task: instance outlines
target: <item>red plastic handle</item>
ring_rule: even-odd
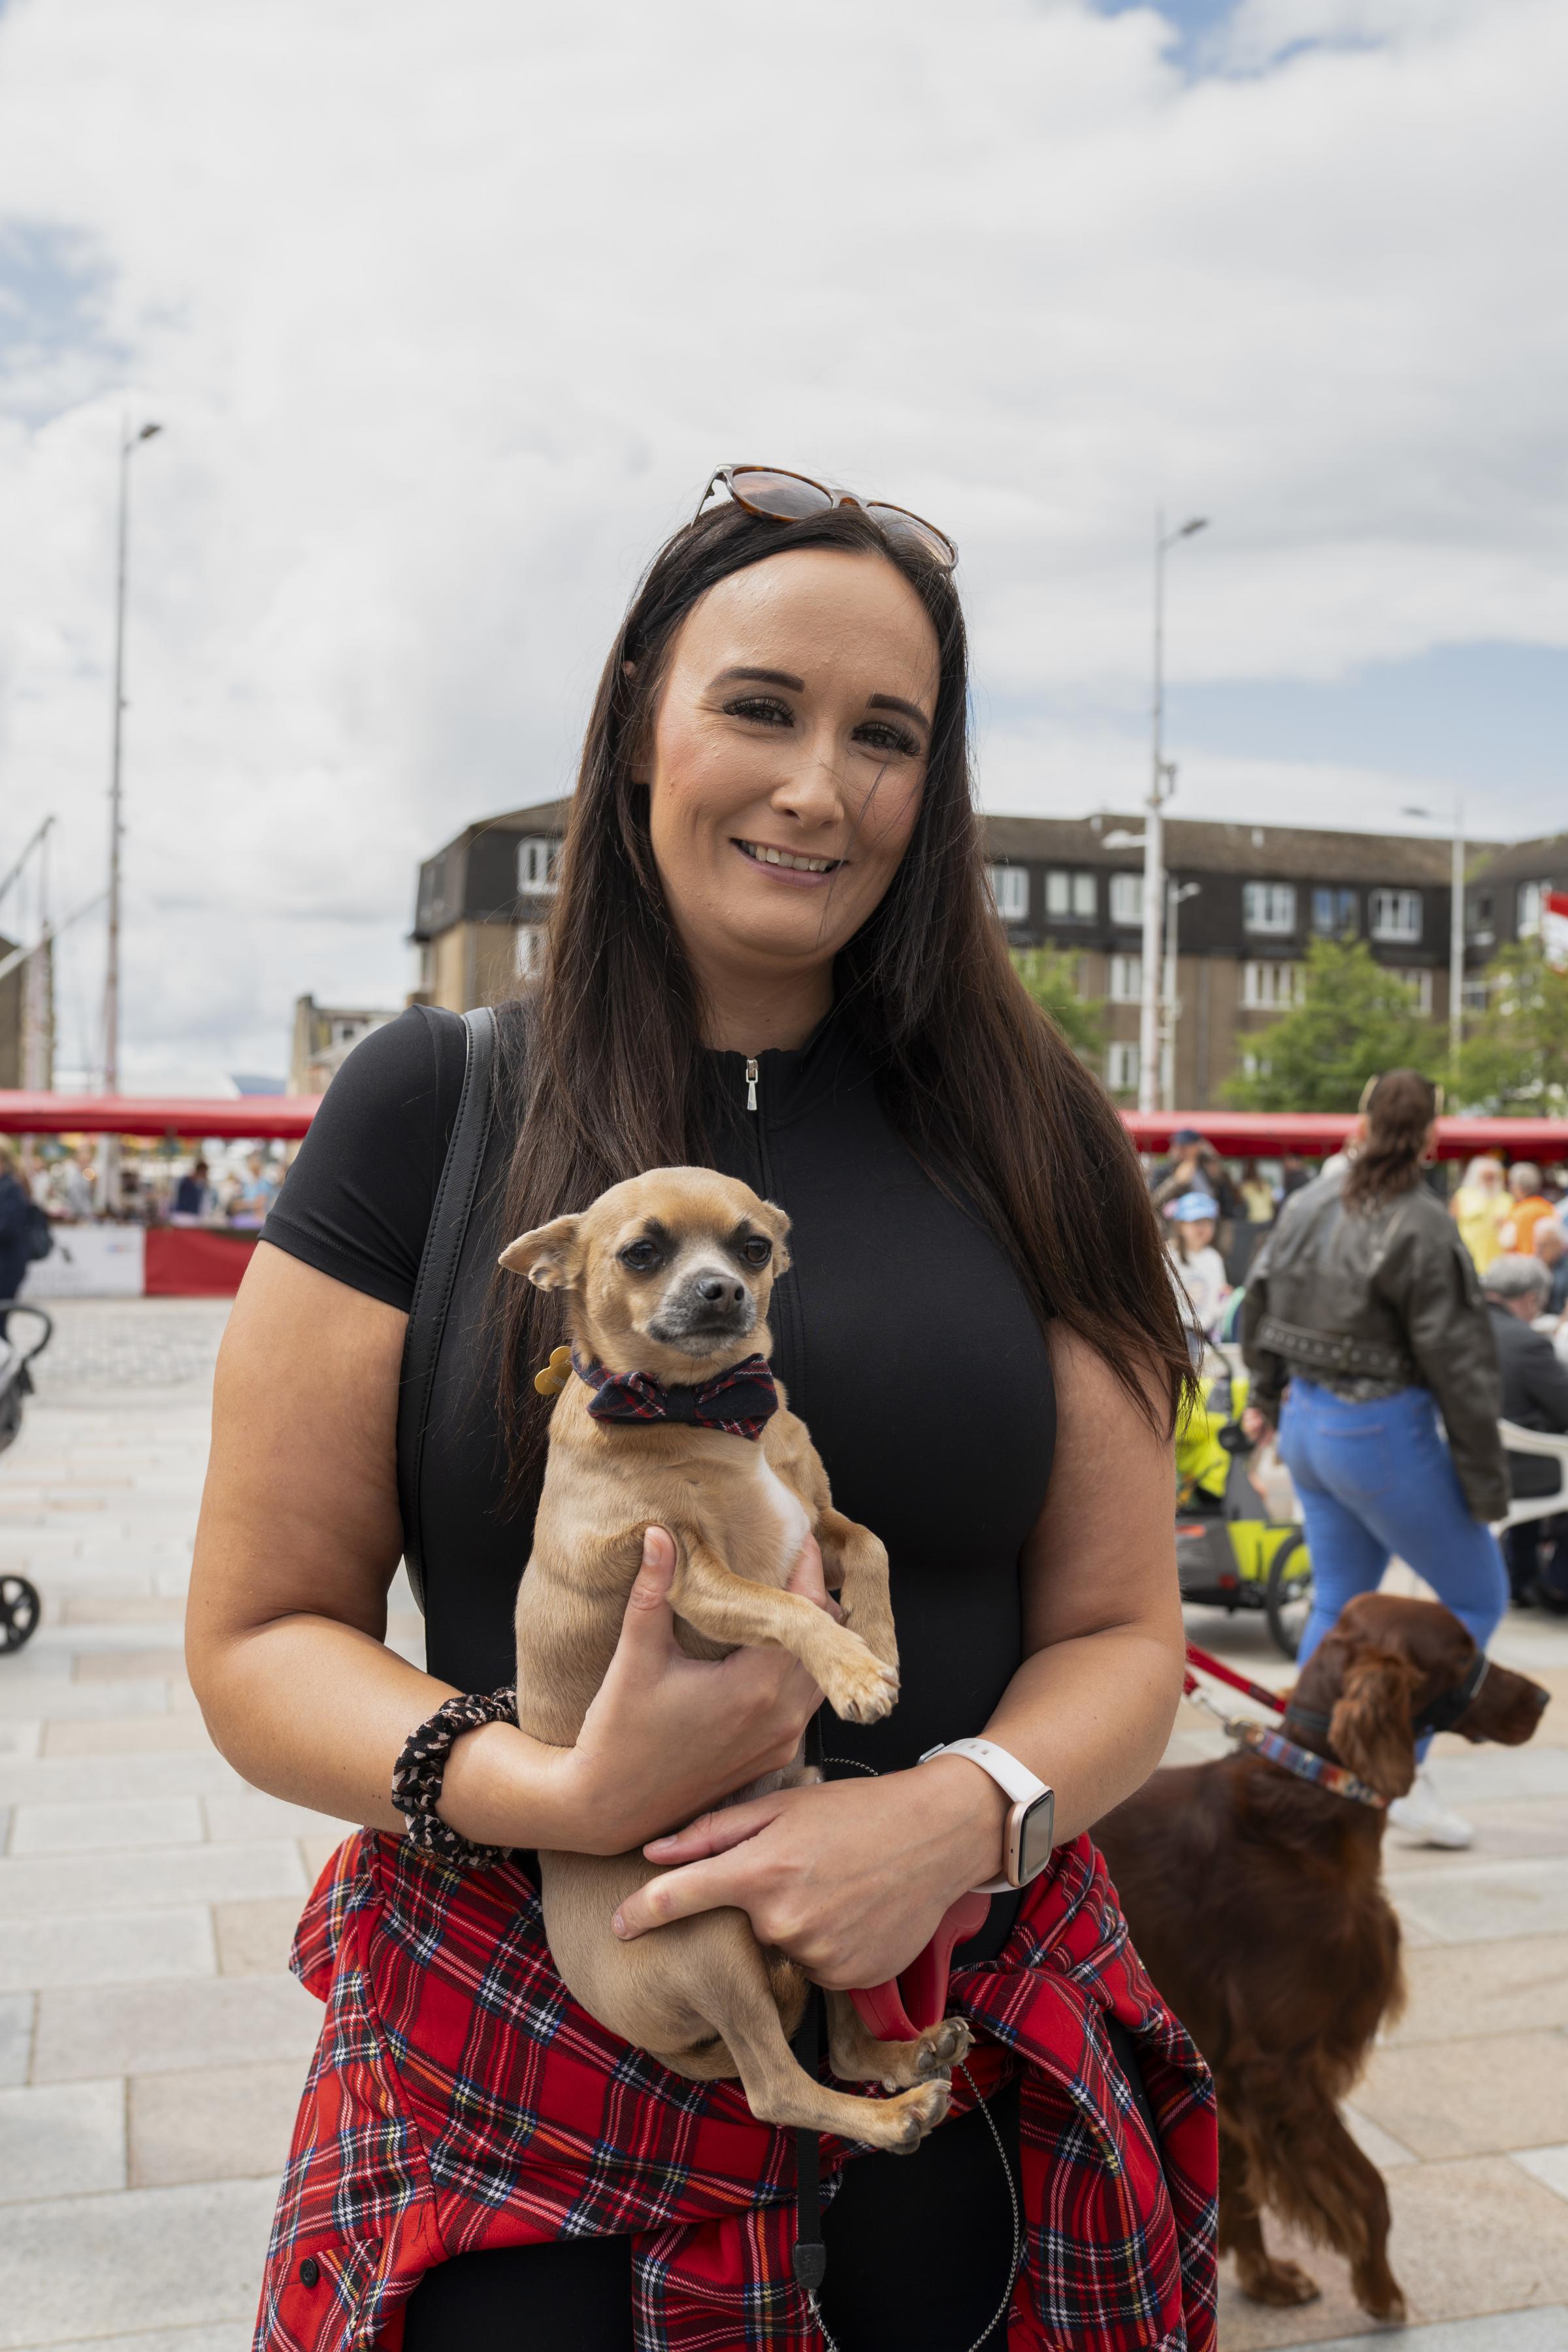
[[[868,2028],[879,2040],[912,2041],[941,2021],[945,2014],[952,1955],[955,1947],[979,1933],[989,1913],[990,1897],[972,1891],[949,1907],[931,1939],[902,1975],[875,1987],[854,1990],[850,1996]]]

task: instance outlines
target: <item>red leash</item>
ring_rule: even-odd
[[[1240,1675],[1194,1644],[1188,1642],[1185,1652],[1188,1666],[1184,1682],[1184,1691],[1189,1694],[1197,1686],[1192,1669],[1195,1667],[1281,1716],[1286,1712],[1287,1702],[1276,1693]]]

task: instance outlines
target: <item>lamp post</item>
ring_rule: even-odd
[[[1458,1078],[1458,1061],[1463,1041],[1463,997],[1465,950],[1465,833],[1462,793],[1456,789],[1451,830],[1448,1037],[1448,1073],[1450,1085]],[[1405,806],[1401,814],[1432,822],[1443,822],[1440,814],[1421,806]]]
[[[1201,893],[1201,884],[1191,882],[1178,886],[1173,879],[1166,880],[1166,912],[1160,1062],[1160,1109],[1172,1112],[1176,1107],[1175,1087],[1175,1054],[1180,1005],[1178,988],[1179,951],[1179,910],[1182,905]]]
[[[1164,883],[1163,810],[1171,792],[1174,774],[1164,761],[1163,737],[1164,598],[1165,557],[1171,547],[1205,528],[1208,519],[1195,516],[1167,534],[1162,511],[1155,518],[1154,559],[1153,667],[1152,704],[1152,768],[1143,835],[1142,948],[1140,1041],[1139,1109],[1146,1114],[1157,1110],[1159,1087],[1161,965]]]
[[[120,999],[120,950],[121,889],[122,797],[121,791],[124,649],[127,569],[129,466],[133,449],[163,430],[157,423],[145,423],[132,435],[122,421],[120,444],[111,752],[110,850],[104,1013],[103,1091],[110,1096],[119,1092]],[[100,1150],[101,1206],[110,1210],[119,1206],[120,1177],[118,1138],[105,1135]]]

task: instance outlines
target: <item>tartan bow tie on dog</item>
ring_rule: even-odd
[[[649,1374],[636,1371],[618,1374],[573,1350],[572,1362],[580,1378],[596,1392],[587,1407],[591,1417],[605,1421],[668,1422],[700,1426],[756,1441],[779,1404],[774,1379],[766,1359],[755,1353],[709,1381],[696,1385],[667,1385]]]

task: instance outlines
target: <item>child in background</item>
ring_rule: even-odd
[[[1195,1190],[1181,1196],[1169,1212],[1173,1228],[1170,1245],[1183,1316],[1197,1343],[1196,1358],[1201,1358],[1202,1342],[1215,1332],[1231,1290],[1224,1263],[1214,1244],[1219,1215],[1218,1205],[1212,1196]]]

